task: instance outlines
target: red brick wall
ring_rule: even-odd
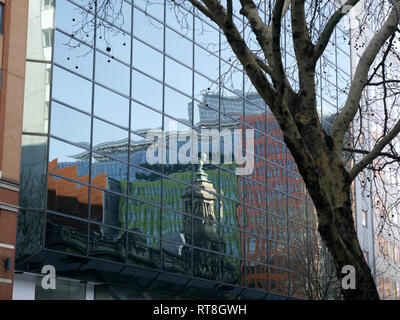
[[[12,249],[4,248],[0,247],[0,279],[8,279],[12,280],[14,275],[14,261],[12,262],[11,269],[12,270],[8,271],[5,269],[4,260],[7,256],[13,259],[14,255],[14,249]],[[11,299],[12,299],[12,283],[9,284],[7,283],[0,282],[0,300]],[[1,215],[5,212],[1,212],[0,215]],[[0,232],[1,234],[1,229]]]
[[[28,6],[28,0],[0,0],[4,4],[3,29],[3,35],[0,35],[0,65],[2,72],[2,81],[0,93],[0,169],[1,173],[0,180],[0,300],[7,299],[12,299],[12,293],[14,270],[14,262],[17,222],[17,213],[15,208],[18,204],[19,185],[22,119],[24,96],[24,86]],[[5,271],[5,260],[9,256],[12,260],[11,270]]]

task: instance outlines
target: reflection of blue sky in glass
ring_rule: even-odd
[[[82,113],[76,111],[57,103],[53,102],[52,105],[51,123],[50,132],[51,134],[66,140],[76,143],[80,143],[86,145],[90,145],[90,132],[91,124],[90,117]]]
[[[54,61],[68,69],[89,78],[93,77],[93,50],[60,32],[56,31]],[[91,113],[92,83],[58,68],[54,68],[53,97],[83,111]],[[90,122],[88,117],[70,109],[54,104],[52,115],[52,134],[75,143],[90,143]],[[96,84],[94,94],[94,115],[126,128],[129,128],[129,100]],[[96,58],[95,80],[101,84],[129,97],[130,72],[129,67],[97,51]],[[162,84],[133,69],[132,76],[132,95],[134,99],[158,110],[162,111]],[[133,66],[160,80],[163,74],[163,55],[135,38],[133,42]],[[104,52],[109,45],[110,49],[109,54],[127,63],[130,61],[130,37],[111,28],[108,34],[96,40],[98,48]],[[135,9],[135,19],[134,34],[156,47],[162,50],[162,25]],[[166,57],[166,82],[187,94],[192,96],[192,71]],[[132,102],[131,129],[137,130],[162,127],[161,115],[137,103]],[[165,91],[165,112],[177,118],[189,120],[188,107],[191,99],[166,86]],[[192,65],[192,44],[168,28],[167,49],[169,54],[190,66]],[[95,119],[93,129],[93,145],[103,142],[119,140],[127,137],[127,132]],[[218,58],[207,60],[208,53],[197,47],[204,68],[199,67],[204,74],[210,77],[218,76]],[[67,24],[73,24],[72,19],[77,19],[77,13],[70,4],[63,4],[69,18],[59,16],[57,25],[70,33],[74,28]],[[210,86],[209,80],[197,75],[199,92]],[[81,40],[91,43],[92,38],[88,37]],[[171,22],[171,26],[179,29],[179,25]],[[185,51],[181,47],[183,43],[187,44]],[[186,34],[186,30],[179,30]],[[147,37],[150,32],[153,36]],[[201,95],[196,96],[201,99]]]
[[[80,74],[88,78],[92,78],[93,68],[93,52],[91,48],[83,44],[60,32],[56,31],[54,35],[55,39],[54,45],[56,49],[54,53],[54,62],[60,64],[64,66],[70,70]]]
[[[71,163],[71,165],[76,162],[76,159],[72,157],[85,151],[85,150],[63,142],[56,139],[50,139],[49,150],[49,161],[51,161],[57,158],[59,163],[63,162],[67,163]]]
[[[94,115],[98,116],[102,118],[127,128],[129,127],[129,100],[117,94],[98,85],[95,86],[94,105]]]
[[[159,52],[151,48],[140,41],[135,39],[133,43],[133,56],[134,64],[135,68],[142,70],[151,76],[156,78],[162,81],[163,75],[163,55]],[[153,63],[149,63],[150,60]]]
[[[61,10],[56,10],[56,26],[67,33],[55,32],[54,61],[67,69],[90,79],[94,78],[100,85],[95,85],[93,111],[92,107],[92,83],[60,68],[54,66],[52,97],[76,108],[104,119],[127,129],[130,121],[132,131],[162,127],[162,115],[140,104],[141,103],[160,112],[164,110],[167,115],[190,123],[193,117],[195,124],[200,119],[198,101],[194,101],[194,116],[191,116],[188,109],[192,107],[192,94],[195,100],[204,101],[204,94],[214,94],[218,92],[218,75],[229,71],[229,75],[224,78],[224,86],[243,94],[243,73],[235,69],[231,69],[231,65],[222,61],[219,71],[218,49],[219,32],[207,23],[195,18],[195,33],[190,19],[188,26],[182,27],[176,20],[173,10],[167,9],[167,25],[165,32],[165,46],[166,54],[190,67],[194,67],[194,71],[168,57],[163,58],[162,51],[164,47],[163,38],[164,26],[155,19],[163,20],[163,5],[151,5],[147,7],[147,12],[157,19],[151,18],[139,9],[134,9],[133,41],[129,35],[112,27],[105,33],[97,34],[96,47],[106,53],[109,46],[108,56],[96,51],[96,67],[93,71],[93,49],[66,36],[73,31],[75,25],[79,20],[79,10],[67,1],[60,1]],[[334,62],[337,54],[338,66],[342,69],[349,70],[349,57],[345,54],[348,50],[344,32],[338,30],[337,39],[333,39],[344,51],[329,45],[322,62],[324,71],[321,83],[324,96],[331,104],[326,101],[322,102],[323,114],[331,114],[335,112],[337,93],[339,106],[343,103],[345,96],[340,90],[326,91],[336,84],[336,68],[325,57]],[[64,107],[56,106],[52,109],[52,134],[73,142],[90,142],[91,123],[88,116]],[[96,119],[93,128],[93,144],[127,138],[128,132]],[[222,48],[221,56],[228,60],[232,55],[231,49],[225,50],[226,42]],[[285,58],[288,67],[297,65],[294,58],[286,53]],[[337,78],[341,88],[345,86],[347,76],[344,72]],[[92,33],[88,32],[88,37],[79,37],[88,44],[93,43]],[[233,92],[222,88],[222,94],[228,97],[234,96]],[[246,92],[254,92],[253,88],[247,77]],[[190,39],[195,39],[195,46],[187,39],[176,33],[174,29]],[[124,29],[129,31],[130,19],[125,19]],[[133,98],[129,120],[129,94]],[[246,114],[253,114],[251,107],[246,106]],[[125,11],[130,13],[129,5],[125,3]],[[69,43],[73,46],[80,44],[76,49],[64,44]],[[204,48],[216,53],[216,57],[209,53]],[[145,9],[143,3],[139,2],[138,7]],[[130,70],[129,65],[131,59],[134,69]],[[101,86],[108,87],[119,94],[106,89]],[[218,103],[211,106],[218,109]],[[163,89],[162,80],[167,84]],[[288,43],[288,51],[293,51]],[[166,118],[164,126],[170,121]],[[123,63],[115,60],[120,59]]]
[[[87,112],[91,112],[91,96],[92,84],[88,81],[74,75],[57,67],[53,67],[53,75],[52,98],[57,99],[70,105],[80,109]]]

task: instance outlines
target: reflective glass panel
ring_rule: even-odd
[[[34,136],[26,135],[22,135],[21,162],[21,170],[20,174],[21,188],[19,194],[19,206],[26,208],[44,208],[45,206],[44,202],[46,189],[46,169],[47,147],[47,137]]]
[[[109,260],[115,262],[125,262],[125,252],[122,248],[126,247],[126,235],[125,231],[111,228],[95,224],[90,224],[89,249],[89,256],[100,258],[104,260]]]
[[[144,13],[140,10],[134,10],[134,35],[145,41],[149,44],[153,46],[158,49],[163,50],[163,26],[158,22],[154,19]],[[147,36],[151,34],[151,37]]]
[[[96,64],[95,77],[96,81],[112,89],[125,95],[129,95],[130,78],[130,74],[129,67],[117,61],[111,57],[105,55],[98,52],[96,52]]]
[[[52,214],[47,214],[46,222],[45,245],[48,249],[66,252],[74,254],[85,255],[87,254],[87,246],[88,224],[82,221]]]
[[[162,100],[163,95],[162,88],[162,84],[151,78],[141,73],[142,72],[133,71],[132,76],[132,95],[133,99],[137,100],[153,108],[157,109],[161,111],[162,109]]]
[[[52,173],[73,179],[88,183],[89,179],[89,160],[89,151],[64,142],[51,137],[49,147],[49,158],[48,171]]]
[[[75,107],[87,112],[91,112],[92,92],[92,83],[82,78],[55,66],[53,69],[52,99],[56,99]]]
[[[23,131],[30,132],[47,133],[48,129],[48,116],[49,110],[50,88],[51,65],[49,64],[26,62],[25,82],[24,99],[23,126]]]
[[[50,134],[69,141],[74,142],[83,146],[88,147],[90,143],[90,135],[91,121],[90,117],[80,112],[67,107],[61,104],[57,103],[53,101],[51,108],[51,121]]]
[[[133,66],[146,73],[162,81],[163,75],[163,55],[149,46],[140,41],[135,39],[133,43]]]
[[[112,122],[118,125],[128,128],[129,126],[129,100],[115,93],[100,86],[96,85],[95,87],[94,104],[94,114],[102,118]]]
[[[93,68],[93,49],[62,33],[55,30],[54,37],[55,35],[54,46],[55,47],[54,54],[54,62],[63,66],[70,70],[80,74],[88,78],[92,78]]]

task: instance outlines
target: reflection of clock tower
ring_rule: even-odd
[[[197,247],[209,250],[220,251],[219,244],[219,237],[216,224],[217,220],[215,212],[216,191],[208,178],[206,173],[203,169],[203,161],[200,160],[194,183],[194,187],[188,187],[183,197],[185,204],[186,211],[191,213],[196,218],[183,217],[183,232],[186,239],[192,239],[192,244]],[[193,256],[193,262],[194,274],[198,276],[205,277],[209,279],[214,279],[219,272],[218,255],[195,249]],[[193,240],[192,237],[192,225],[193,227]],[[222,211],[220,219],[222,219]]]

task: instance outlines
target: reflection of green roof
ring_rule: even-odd
[[[161,221],[163,233],[181,233],[183,228],[182,215],[178,214],[169,214],[165,213],[160,220],[160,210],[156,207],[144,202],[128,200],[128,217],[127,221],[128,229],[135,229],[146,234],[154,236],[159,236]],[[161,179],[150,181],[132,181],[130,188],[130,194],[136,198],[143,201],[161,204]],[[166,208],[173,208],[182,212],[185,212],[183,196],[188,186],[171,179],[164,179],[163,182],[164,193],[163,198],[163,206]],[[221,170],[221,187],[218,182],[219,174],[218,169],[207,170],[206,167],[203,171],[217,190],[218,187],[224,190],[224,196],[238,201],[238,191],[237,176],[231,173]],[[222,237],[225,241],[228,252],[241,252],[241,243],[239,231],[227,228],[222,228],[221,233]],[[223,211],[223,223],[230,226],[237,226],[237,208],[232,202],[222,199]],[[168,177],[182,181],[191,181],[192,171],[188,171],[171,173]],[[125,226],[126,201],[121,198],[119,210],[119,218],[121,226]],[[122,194],[127,192],[127,180],[120,181]],[[230,165],[223,165],[231,170],[234,170],[234,164]]]

